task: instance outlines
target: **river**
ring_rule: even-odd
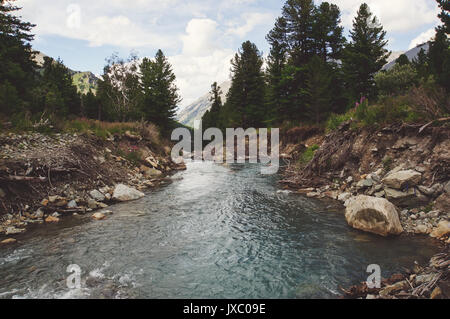
[[[339,286],[349,286],[365,280],[369,274],[365,272],[369,264],[379,264],[384,278],[406,267],[411,267],[415,261],[424,262],[437,252],[435,245],[427,238],[411,237],[384,238],[360,232],[347,226],[342,208],[336,205],[278,191],[277,176],[262,176],[258,165],[219,165],[198,162],[188,164],[188,170],[172,175],[172,182],[150,193],[141,200],[112,206],[113,214],[103,221],[93,221],[88,218],[67,218],[61,224],[40,226],[20,237],[17,245],[2,247],[0,251],[0,298],[335,298],[339,296]],[[67,288],[67,266],[77,264],[81,270],[81,287],[73,289]]]

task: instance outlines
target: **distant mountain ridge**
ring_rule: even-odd
[[[387,64],[383,67],[383,70],[390,70],[395,65],[396,61],[401,54],[405,54],[408,57],[409,61],[412,61],[418,56],[419,52],[423,49],[427,54],[430,46],[429,42],[427,42],[417,46],[416,47],[405,52],[399,54],[396,58],[392,60]]]
[[[73,79],[73,83],[77,88],[79,93],[86,94],[91,90],[95,94],[97,90],[99,78],[91,72],[87,71],[86,72],[76,71],[69,69]],[[34,59],[38,66],[42,67],[44,63],[44,58],[48,56],[41,52],[37,51],[36,52]]]
[[[207,111],[211,108],[212,102],[210,101],[211,95],[209,92],[191,104],[184,108],[180,109],[177,115],[177,121],[185,125],[192,127],[194,126],[194,120],[200,120],[205,113]],[[225,81],[219,85],[221,89],[222,93],[221,97],[224,104],[226,101],[226,96],[231,86],[231,81]]]

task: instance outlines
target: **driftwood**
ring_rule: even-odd
[[[436,122],[441,122],[450,121],[450,117],[446,117],[448,118],[443,118],[432,121],[423,126],[419,129],[419,134],[423,132],[425,129],[431,125]]]
[[[47,178],[45,177],[36,177],[22,176],[11,175],[4,177],[0,177],[0,180],[14,182],[33,182],[42,183],[47,181]]]

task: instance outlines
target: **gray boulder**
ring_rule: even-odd
[[[354,228],[364,231],[369,232],[383,236],[394,235],[400,234],[404,231],[401,225],[397,209],[392,203],[385,199],[372,197],[363,195],[354,197],[349,200],[346,209],[345,217],[349,225]]]

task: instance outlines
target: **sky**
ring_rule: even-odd
[[[158,49],[162,49],[172,65],[177,79],[177,85],[183,100],[180,106],[186,106],[210,90],[211,85],[215,80],[219,83],[229,79],[230,61],[242,42],[250,39],[266,56],[269,49],[265,37],[280,14],[285,0],[57,0],[17,0],[16,4],[23,9],[18,13],[25,20],[37,25],[32,32],[36,35],[33,45],[35,49],[55,58],[60,57],[69,68],[79,71],[90,71],[98,75],[102,74],[106,58],[116,52],[125,59],[133,51],[141,57],[153,57]],[[388,48],[393,51],[404,51],[428,40],[434,35],[434,29],[439,23],[437,16],[439,11],[435,0],[366,0],[372,11],[379,19],[388,33]],[[358,8],[364,0],[329,0],[340,7],[342,14],[342,23],[348,32]]]

